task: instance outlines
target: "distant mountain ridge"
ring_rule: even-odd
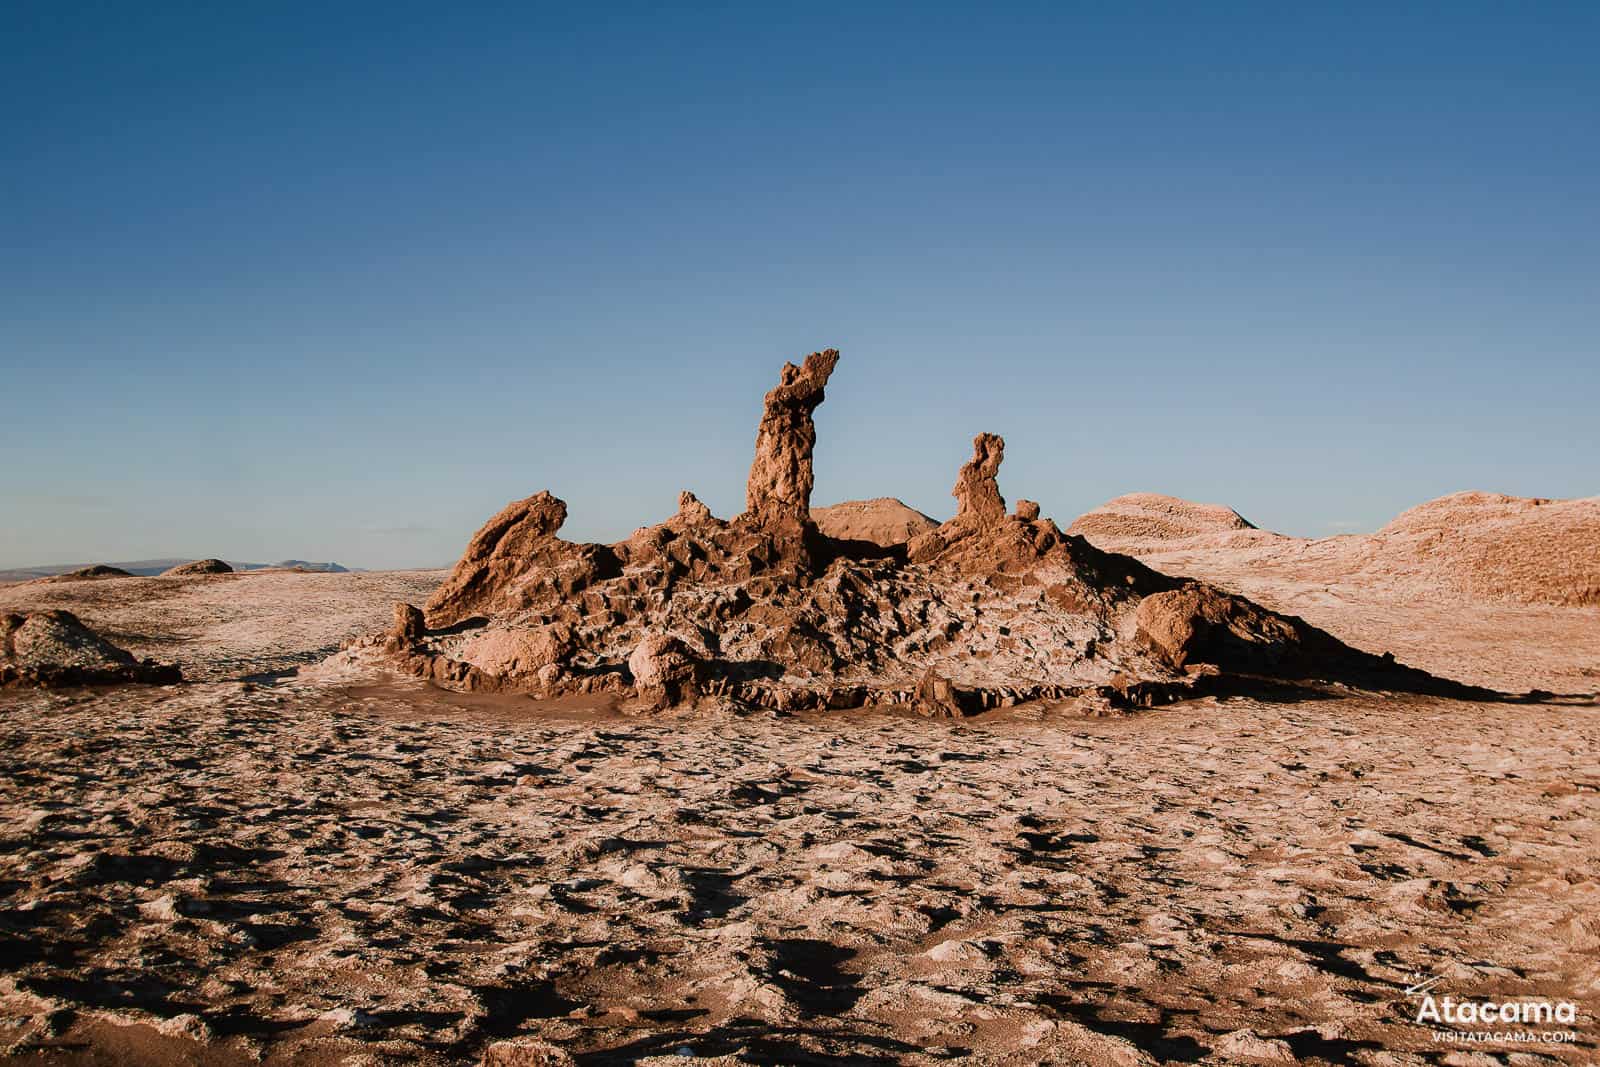
[[[323,573],[348,573],[353,570],[335,562],[315,562],[293,559],[271,563],[225,561],[237,571],[258,570],[272,568],[292,568]],[[92,564],[74,563],[7,569],[0,569],[0,583],[23,581],[58,575],[81,569]],[[118,562],[103,564],[126,571],[135,576],[154,576],[173,567],[191,561],[191,557],[179,557]]]

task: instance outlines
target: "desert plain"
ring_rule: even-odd
[[[65,610],[116,647],[182,668],[181,684],[10,686],[0,698],[0,1056],[25,1064],[400,1064],[825,1063],[1534,1065],[1600,1062],[1600,503],[1467,495],[1437,501],[1372,535],[1309,541],[1259,531],[1227,509],[1137,493],[1057,528],[1024,501],[1009,515],[995,487],[1003,442],[980,438],[956,485],[958,516],[942,525],[891,499],[810,510],[812,411],[822,394],[809,360],[767,396],[746,517],[718,521],[686,492],[674,519],[609,548],[559,541],[565,505],[540,493],[489,521],[453,571],[309,574],[289,570],[23,582],[0,587],[0,614]],[[1525,1039],[1475,1040],[1417,1020],[1420,987],[1458,1001],[1562,1001],[1576,1019]]]

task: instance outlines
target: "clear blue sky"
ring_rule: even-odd
[[[612,540],[669,514],[686,486],[724,516],[739,510],[760,404],[782,361],[831,344],[845,353],[818,418],[817,502],[895,494],[941,518],[974,432],[1007,437],[1003,492],[1037,499],[1063,523],[1110,496],[1141,489],[1230,504],[1261,525],[1304,536],[1375,528],[1404,507],[1461,488],[1574,497],[1600,493],[1600,3],[883,5],[101,4],[22,0],[0,9],[0,511],[0,566],[174,555],[329,559],[370,567],[452,562],[473,529],[507,501],[547,487],[570,503],[569,536]]]

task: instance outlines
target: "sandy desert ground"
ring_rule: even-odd
[[[17,1063],[632,1063],[1212,1063],[1529,1064],[1600,1060],[1600,717],[1591,698],[1527,706],[1305,688],[1195,701],[1117,718],[1085,719],[1037,704],[952,722],[883,713],[621,716],[599,698],[552,705],[313,669],[277,675],[382,622],[395,598],[423,598],[440,573],[149,578],[0,588],[0,609],[65,606],[136,652],[177,658],[197,684],[0,695],[0,1046]],[[1513,689],[1593,693],[1600,615],[1579,609],[1504,607],[1477,614],[1398,603],[1376,605],[1258,574],[1237,583],[1364,646],[1396,648],[1436,671]],[[1467,1045],[1436,1041],[1404,991],[1422,975],[1456,998],[1550,997],[1578,1006],[1570,1044]]]
[[[184,577],[137,577],[71,582],[31,581],[0,586],[0,611],[25,613],[47,607],[70,610],[99,634],[138,656],[179,663],[187,680],[235,680],[290,671],[325,658],[351,636],[384,626],[396,600],[425,599],[444,577],[444,571],[410,571],[331,574],[278,570]]]

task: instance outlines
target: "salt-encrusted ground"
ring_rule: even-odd
[[[523,1039],[522,1062],[630,1063],[655,1054],[755,1062],[1251,1063],[1594,1063],[1600,1054],[1600,716],[1592,702],[1519,706],[1294,689],[1090,721],[1028,708],[956,723],[876,714],[741,718],[727,713],[630,719],[579,702],[545,709],[519,698],[458,696],[381,680],[322,676],[254,686],[215,681],[175,688],[0,695],[0,1044],[17,1063],[473,1063],[497,1042]],[[1421,973],[1454,998],[1553,997],[1578,1004],[1575,1044],[1463,1046],[1435,1042],[1403,990]],[[261,596],[218,608],[221,636],[186,637],[180,660],[207,678],[325,647],[337,626],[283,627],[295,589],[238,581]],[[1548,683],[1548,633],[1486,649],[1439,621],[1435,661],[1488,661],[1508,689]],[[327,614],[382,617],[393,590],[339,575],[313,578]],[[66,607],[159,640],[162,615],[124,578],[124,603]]]
[[[424,601],[445,576],[443,571],[360,572],[335,574],[273,570],[216,575],[132,577],[76,582],[31,582],[0,585],[0,611],[25,613],[44,608],[68,609],[101,635],[138,656],[178,663],[188,681],[228,679],[287,671],[318,662],[350,637],[388,625],[394,600]]]

